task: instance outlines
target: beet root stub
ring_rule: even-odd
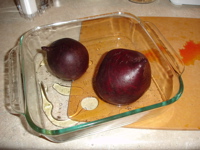
[[[147,58],[141,53],[136,51],[124,49],[115,49],[108,52],[102,61],[98,70],[94,83],[95,90],[98,96],[107,102],[116,105],[124,105],[129,104],[135,101],[141,97],[146,91],[149,87],[151,83],[151,70],[149,62]]]

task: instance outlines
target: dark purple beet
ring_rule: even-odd
[[[47,53],[47,60],[49,67],[54,74],[58,77],[64,80],[73,80],[77,79],[83,75],[87,69],[88,67],[89,59],[89,55],[87,50],[84,45],[83,45],[79,42],[73,39],[67,38],[62,38],[64,39],[60,39],[54,42],[48,47],[42,47],[42,50],[45,50]]]
[[[94,84],[95,90],[100,97],[105,101],[112,104],[119,105],[124,105],[129,104],[135,101],[140,98],[149,87],[151,82],[151,71],[149,62],[145,56],[141,53],[136,51],[124,49],[115,49],[108,52],[101,63],[96,76]]]

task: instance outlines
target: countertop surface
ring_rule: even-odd
[[[5,107],[5,93],[4,91],[5,83],[4,79],[5,75],[4,61],[6,53],[15,46],[21,35],[30,29],[39,26],[56,22],[63,21],[112,12],[120,11],[132,13],[137,16],[174,17],[196,18],[200,18],[200,6],[186,5],[177,6],[172,4],[169,0],[158,0],[153,3],[147,4],[138,4],[132,3],[127,0],[61,0],[56,2],[60,2],[60,6],[52,7],[43,14],[30,21],[21,17],[17,9],[13,0],[0,0],[0,49],[1,53],[0,58],[0,77],[2,81],[0,88],[0,95],[1,99],[0,104],[0,149],[200,149],[200,131],[176,130],[156,130],[125,128],[119,128],[75,140],[62,143],[53,143],[41,137],[38,137],[28,132],[18,116],[10,114]]]

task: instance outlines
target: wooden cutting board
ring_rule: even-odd
[[[135,123],[129,125],[124,127],[135,128],[141,128],[164,129],[175,129],[200,130],[200,19],[188,18],[181,18],[159,17],[140,17],[142,20],[147,21],[154,23],[171,45],[177,52],[181,57],[184,62],[185,66],[185,70],[182,76],[184,84],[184,91],[182,97],[176,102],[170,105],[165,107],[162,111],[161,115],[154,117],[143,118]]]
[[[200,129],[200,88],[199,90],[200,82],[200,23],[200,19],[178,18],[154,17],[141,17],[142,20],[152,22],[160,30],[163,35],[182,58],[185,64],[185,70],[182,76],[184,84],[184,92],[181,98],[176,102],[168,106],[157,109],[139,120],[135,123],[126,126],[124,127],[133,128],[172,129],[187,129],[196,130]],[[75,94],[75,95],[71,97],[71,100],[69,104],[71,109],[68,110],[68,115],[75,119],[83,121],[91,121],[89,120],[81,120],[89,117],[89,118],[94,120],[98,119],[95,114],[100,114],[106,116],[100,116],[103,118],[109,115],[115,115],[128,108],[122,108],[116,109],[111,108],[108,104],[104,105],[105,102],[99,100],[100,106],[96,109],[89,111],[82,109],[79,103],[76,99],[80,100],[86,96],[84,94],[80,95]],[[82,39],[95,37],[97,33],[99,38],[102,36],[98,34],[109,34],[113,29],[108,30],[104,30],[100,28],[98,22],[95,27],[95,24],[92,29],[90,28],[83,27],[81,31],[81,35]],[[91,83],[91,79],[86,80],[82,78],[79,82],[73,82],[74,86],[81,87],[84,85],[84,89],[88,91],[83,93],[88,94],[94,93]],[[106,43],[108,39],[105,39],[105,41],[101,41],[101,44],[97,39],[96,51],[90,51],[95,54],[90,55],[100,56],[99,45],[103,51],[102,43]],[[105,44],[110,50],[113,43],[109,41],[109,44]],[[91,63],[96,64],[96,59],[95,58]],[[99,32],[91,32],[97,30],[97,27]],[[87,43],[88,48],[90,48],[90,44]],[[86,75],[94,74],[90,72]],[[96,66],[95,64],[90,66]],[[156,98],[150,98],[153,99],[158,99]],[[155,95],[151,93],[150,95]],[[127,48],[129,45],[126,45]]]

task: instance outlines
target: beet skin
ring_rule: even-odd
[[[62,38],[64,39],[60,39],[54,42],[48,47],[42,47],[42,50],[45,50],[47,53],[47,59],[48,65],[52,72],[58,77],[64,80],[75,80],[79,78],[84,74],[88,67],[89,61],[89,55],[87,50],[84,45],[83,45],[79,42],[73,39],[69,38]]]
[[[147,58],[141,53],[136,51],[124,49],[115,49],[108,52],[101,63],[96,76],[95,79],[94,85],[96,93],[105,101],[112,104],[117,105],[124,105],[129,104],[135,101],[141,97],[149,87],[151,82],[151,71],[149,62]]]

